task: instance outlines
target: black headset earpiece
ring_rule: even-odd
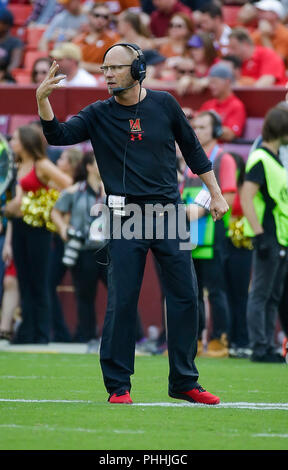
[[[220,115],[213,110],[208,110],[208,112],[212,118],[212,126],[213,124],[212,136],[213,138],[218,139],[223,134],[222,121]]]
[[[140,85],[144,79],[146,75],[146,62],[145,57],[141,49],[138,45],[130,43],[117,43],[107,49],[104,55],[103,60],[103,62],[105,58],[107,53],[113,48],[117,46],[120,46],[129,47],[136,51],[138,56],[136,60],[135,58],[131,64],[131,75],[133,79],[139,81]]]

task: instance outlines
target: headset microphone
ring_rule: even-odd
[[[120,93],[124,91],[132,88],[136,86],[138,84],[137,82],[132,85],[127,87],[115,87],[115,88],[111,90],[114,96],[116,96],[120,94]]]

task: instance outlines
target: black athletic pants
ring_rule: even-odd
[[[14,343],[48,343],[50,339],[49,293],[48,288],[49,265],[51,234],[44,228],[33,227],[27,224],[21,218],[12,219],[13,226],[12,241],[13,254],[16,267],[21,299],[21,311],[22,321],[17,332]]]
[[[104,382],[108,393],[120,392],[131,388],[130,376],[134,373],[134,365],[137,305],[144,272],[146,257],[149,249],[152,250],[161,268],[164,292],[167,306],[168,348],[170,372],[169,377],[169,390],[173,392],[189,390],[195,386],[198,378],[198,372],[194,362],[197,350],[198,318],[197,293],[197,283],[190,250],[180,250],[178,233],[175,239],[168,239],[168,217],[165,213],[163,227],[163,238],[139,239],[133,238],[129,240],[122,237],[118,239],[114,237],[109,244],[110,262],[108,270],[108,305],[104,325],[100,353],[100,358]],[[155,216],[153,220],[155,226],[157,218],[162,216]],[[145,227],[145,219],[143,214],[142,220]]]

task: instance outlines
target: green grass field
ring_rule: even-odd
[[[286,365],[276,364],[256,364],[243,359],[219,359],[197,358],[201,385],[221,397],[221,404],[216,407],[194,405],[168,398],[167,391],[168,359],[162,356],[136,357],[135,374],[132,379],[132,391],[133,405],[112,405],[107,402],[107,394],[103,384],[98,354],[59,354],[0,352],[0,450],[88,450],[169,450],[288,450],[288,369]]]

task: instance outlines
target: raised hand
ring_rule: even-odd
[[[67,77],[63,74],[56,75],[57,69],[58,71],[59,65],[54,60],[51,66],[47,75],[37,89],[36,94],[36,96],[38,103],[47,98],[51,94],[53,90],[60,87],[60,81]]]

